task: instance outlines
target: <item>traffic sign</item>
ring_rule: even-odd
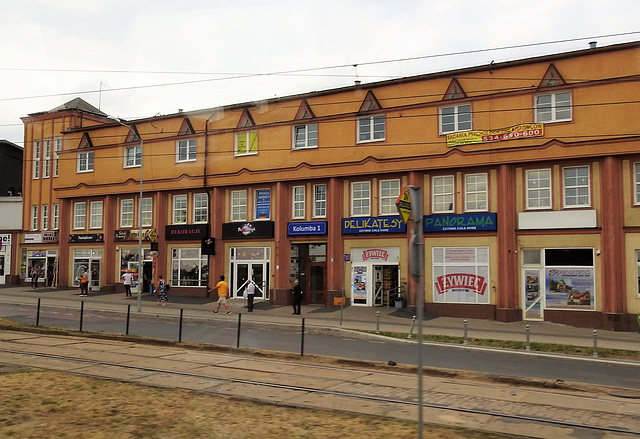
[[[412,208],[411,201],[408,188],[404,187],[396,201],[396,206],[400,215],[406,225],[411,214]]]
[[[148,237],[151,242],[155,242],[157,238],[157,234],[154,228],[148,233]]]

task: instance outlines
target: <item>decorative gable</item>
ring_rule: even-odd
[[[311,119],[315,118],[315,116],[313,112],[310,108],[306,100],[302,100],[302,101],[294,119],[294,120]]]
[[[379,102],[372,91],[370,89],[366,95],[358,112],[367,112],[381,109],[382,108]]]
[[[191,135],[195,134],[195,131],[189,119],[185,117],[178,132],[179,137],[180,136],[184,136]]]
[[[538,87],[538,88],[551,87],[557,86],[566,85],[566,82],[553,63],[551,63],[543,77]]]
[[[131,129],[128,132],[127,136],[124,142],[125,143],[140,142],[141,138],[135,125],[130,125]]]
[[[250,113],[247,109],[245,109],[242,114],[240,118],[236,128],[238,129],[254,127],[255,123]]]
[[[453,78],[450,83],[443,97],[443,100],[448,100],[463,99],[468,97],[462,87],[456,78]]]
[[[92,148],[93,148],[93,145],[90,137],[88,133],[85,132],[83,135],[78,147],[79,149]]]

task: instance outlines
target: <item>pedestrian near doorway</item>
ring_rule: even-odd
[[[294,282],[294,287],[292,292],[293,296],[293,315],[301,315],[301,306],[303,294],[302,288],[300,287],[298,278]]]
[[[224,275],[220,275],[220,280],[213,289],[208,290],[209,293],[215,290],[217,290],[219,296],[216,308],[213,312],[217,313],[221,305],[224,305],[227,311],[227,315],[231,314],[231,311],[227,303],[227,298],[229,289],[228,284],[225,280]]]
[[[125,293],[126,297],[132,297],[131,287],[133,282],[133,277],[130,271],[130,270],[127,269],[125,273],[123,274],[122,278],[125,290]]]
[[[80,296],[88,296],[88,274],[85,268],[81,277],[80,282]]]
[[[166,284],[164,280],[162,275],[159,276],[159,277],[157,289],[156,289],[158,300],[158,305],[165,306],[166,306],[167,298],[167,291]]]
[[[32,273],[31,278],[32,288],[35,289],[38,287],[38,279],[40,275],[40,269],[38,265],[34,265],[32,268]]]
[[[254,306],[255,285],[251,277],[247,281],[245,289],[245,294],[247,298],[247,304],[248,312],[253,312]]]

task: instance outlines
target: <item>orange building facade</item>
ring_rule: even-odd
[[[241,297],[249,275],[257,284],[257,298],[283,305],[290,302],[292,281],[299,278],[308,304],[334,306],[343,295],[351,306],[415,306],[417,294],[424,294],[426,313],[503,321],[542,320],[603,329],[635,330],[640,309],[640,120],[638,116],[640,43],[629,43],[279,98],[129,121],[114,121],[79,98],[49,112],[25,116],[24,221],[15,268],[28,283],[34,266],[47,266],[54,274],[53,284],[63,287],[77,284],[78,273],[87,268],[93,290],[121,292],[121,273],[131,269],[147,290],[161,275],[172,284],[171,294],[204,296],[222,274],[229,280],[232,297]],[[420,293],[408,267],[410,240],[414,224],[404,224],[395,204],[409,186],[418,188],[422,198],[421,226],[424,237],[424,291]],[[142,259],[138,249],[140,231],[144,239]]]

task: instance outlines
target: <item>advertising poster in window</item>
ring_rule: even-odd
[[[542,318],[541,309],[540,280],[540,270],[525,270],[526,289],[525,298],[525,319],[537,320]]]
[[[482,304],[489,303],[489,276],[488,247],[461,247],[457,248],[433,248],[433,263],[434,283],[433,288],[434,302],[447,303],[467,303]]]
[[[366,302],[367,296],[367,267],[363,266],[355,266],[353,270],[353,294],[352,299],[355,301],[362,301]]]
[[[256,219],[270,219],[270,204],[271,200],[270,195],[270,189],[265,189],[261,190],[256,190]]]
[[[546,294],[545,295],[545,308],[558,309],[578,309],[595,310],[594,283],[594,268],[569,268],[555,267],[545,269]]]

